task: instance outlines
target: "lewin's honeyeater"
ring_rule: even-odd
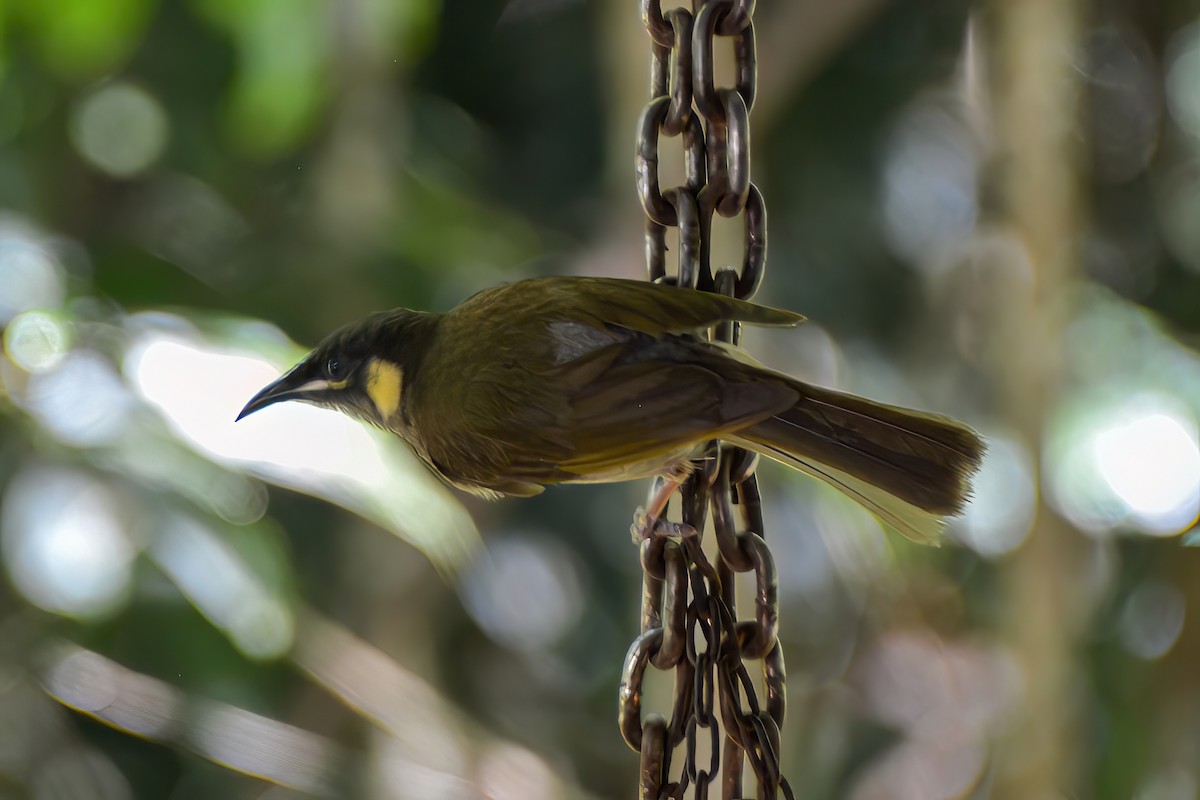
[[[739,350],[706,340],[705,329],[724,321],[787,327],[803,321],[799,315],[709,293],[620,279],[553,277],[520,281],[482,292],[444,315],[395,308],[339,328],[289,372],[251,399],[238,418],[280,401],[299,400],[343,411],[386,429],[406,440],[427,464],[454,486],[483,496],[535,495],[547,484],[605,482],[664,475],[677,481],[687,474],[687,464],[713,438],[752,450],[828,482],[916,541],[936,541],[943,516],[960,513],[985,446],[973,430],[948,417],[898,408],[807,384],[759,365]]]

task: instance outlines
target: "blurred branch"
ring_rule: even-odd
[[[443,764],[452,770],[468,744],[452,720],[453,714],[435,689],[381,651],[334,622],[310,611],[302,617],[292,658],[314,681],[350,708],[411,748],[410,759],[431,768]]]
[[[320,797],[334,797],[336,771],[345,754],[337,745],[318,735],[224,703],[188,697],[183,691],[151,677],[128,669],[92,651],[61,641],[48,649],[40,679],[46,691],[58,701],[116,729],[160,743],[175,744],[233,770]]]
[[[337,797],[343,772],[359,760],[366,764],[376,789],[368,795],[379,799],[422,797],[504,797],[543,798],[561,795],[560,782],[536,755],[493,737],[467,738],[459,712],[443,700],[438,690],[339,624],[312,611],[301,611],[296,645],[290,658],[312,681],[384,733],[367,759],[320,735],[228,704],[194,697],[156,678],[130,670],[95,652],[64,642],[55,642],[44,651],[40,681],[47,694],[67,706],[123,732],[160,743],[179,746],[233,770],[318,797]],[[519,773],[511,772],[514,764],[523,765]],[[408,784],[419,780],[419,790]]]
[[[1077,272],[1080,205],[1075,130],[1080,91],[1079,76],[1072,59],[1078,48],[1081,0],[993,0],[985,15],[995,139],[989,193],[997,199],[1001,227],[1017,242],[1004,291],[994,299],[1003,309],[992,363],[1006,420],[1035,452],[1040,452],[1044,420],[1056,397],[1062,372],[1063,328],[1070,288]],[[1032,536],[1007,569],[1009,632],[1024,679],[1024,692],[1011,737],[1001,745],[997,797],[1077,796],[1088,793],[1079,786],[1078,690],[1075,651],[1084,610],[1080,608],[1081,541],[1042,499]]]

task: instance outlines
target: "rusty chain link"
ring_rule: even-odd
[[[628,651],[620,690],[619,725],[627,744],[641,755],[641,800],[706,798],[719,777],[723,800],[743,799],[743,768],[748,763],[756,781],[759,800],[793,796],[780,766],[779,739],[785,708],[785,668],[779,640],[776,571],[766,543],[753,453],[713,441],[679,491],[682,524],[680,537],[650,536],[639,544],[644,574],[640,633]],[[663,12],[660,0],[641,0],[642,19],[651,40],[651,98],[640,118],[636,159],[637,188],[646,216],[646,254],[649,279],[749,299],[762,282],[766,250],[766,214],[762,195],[750,179],[749,117],[757,87],[752,0],[693,0],[691,9],[678,7]],[[742,265],[713,269],[711,263],[712,214],[744,218]],[[674,671],[674,694],[670,718],[642,712],[643,680],[648,668]],[[682,136],[685,184],[662,190],[659,179],[659,139]],[[714,77],[714,40],[728,39],[735,59],[733,86],[719,87]],[[737,620],[734,590],[737,573],[754,573],[754,619]],[[711,509],[718,556],[715,566],[702,549],[701,538]],[[741,336],[738,323],[725,323],[713,331],[713,339],[737,345]],[[678,254],[675,274],[667,274],[667,236],[672,227],[678,234]],[[766,704],[760,704],[746,661],[760,660]],[[672,763],[681,749],[682,765]]]

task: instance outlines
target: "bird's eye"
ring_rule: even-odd
[[[326,369],[327,375],[331,378],[336,378],[342,373],[342,366],[337,358],[330,358],[326,365]]]

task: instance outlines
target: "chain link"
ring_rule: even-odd
[[[641,800],[706,798],[719,778],[722,800],[743,799],[743,769],[749,764],[761,800],[793,796],[780,768],[779,735],[786,704],[784,659],[778,637],[777,571],[766,543],[753,453],[713,441],[679,491],[683,534],[677,539],[654,535],[641,542],[640,555],[644,573],[640,633],[627,654],[620,692],[619,725],[627,744],[641,754]],[[757,87],[752,0],[693,0],[691,9],[676,6],[663,13],[661,0],[641,0],[641,16],[651,41],[651,96],[639,123],[636,163],[638,193],[646,216],[646,256],[649,279],[749,299],[762,282],[766,252],[766,214],[762,194],[750,180],[749,116]],[[744,218],[743,256],[740,267],[711,268],[712,214]],[[670,718],[642,713],[643,679],[649,668],[674,671],[674,694]],[[658,179],[660,138],[682,136],[685,183],[663,190]],[[738,621],[733,587],[738,573],[754,574],[754,618]],[[734,85],[718,86],[714,76],[714,41],[727,38],[734,56]],[[715,565],[703,551],[701,537],[711,508],[718,556]],[[718,325],[712,338],[737,345],[741,336],[738,323]],[[678,252],[674,274],[667,272],[668,228],[678,232]],[[760,660],[765,703],[761,705],[746,662]],[[680,749],[683,763],[671,768]]]

